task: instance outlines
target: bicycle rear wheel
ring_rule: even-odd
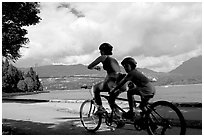
[[[170,135],[184,135],[186,131],[186,125],[185,120],[182,114],[178,108],[176,106],[169,102],[165,101],[160,101],[153,103],[150,107],[150,111],[147,116],[148,122],[147,126],[147,130],[149,134],[160,134],[165,135],[163,134]]]
[[[87,100],[83,102],[80,108],[80,119],[82,123],[82,124],[87,131],[95,132],[96,131],[99,129],[102,121],[102,116],[100,115],[96,115],[95,113],[97,110],[97,108],[93,100]]]

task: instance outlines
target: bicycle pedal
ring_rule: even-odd
[[[125,126],[125,122],[121,121],[118,121],[117,124],[117,128],[121,128]]]
[[[113,132],[117,129],[115,127],[110,126],[109,128],[111,129],[109,130]]]

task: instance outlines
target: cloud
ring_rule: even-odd
[[[133,57],[136,59],[138,63],[138,67],[142,68],[146,68],[145,67],[150,69],[155,70],[159,72],[166,72],[170,71],[174,69],[190,58],[195,57],[202,54],[202,52],[201,48],[199,49],[193,50],[187,53],[181,54],[174,56],[163,55],[158,57],[148,56],[146,56],[146,57],[142,55],[143,56],[139,56]]]
[[[190,58],[201,54],[202,41],[201,37],[202,33],[202,3],[184,3],[186,2],[177,3],[160,3],[156,2],[150,3],[127,3],[123,2],[113,3],[90,3],[86,2],[68,3],[45,3],[41,2],[41,15],[42,20],[40,23],[34,26],[27,27],[28,31],[27,37],[30,39],[29,48],[21,50],[23,57],[16,63],[19,65],[26,65],[30,64],[26,60],[32,59],[32,63],[42,65],[55,63],[74,64],[80,63],[83,64],[88,64],[99,55],[98,46],[103,42],[108,42],[114,46],[114,56],[120,61],[126,56],[132,56],[141,60],[141,66],[150,68],[161,71],[168,71]],[[174,60],[180,58],[179,62]]]

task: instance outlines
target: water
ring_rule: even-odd
[[[196,85],[192,85],[166,86],[156,87],[156,94],[152,100],[150,101],[166,100],[172,102],[197,102],[202,103],[202,84],[198,84]],[[80,100],[91,99],[92,97],[88,90],[84,89],[79,89],[77,90],[54,90],[49,92],[51,93],[44,93],[31,95],[17,96],[13,98],[22,99],[35,99],[54,100]],[[126,98],[126,92],[120,95],[120,97],[122,97]],[[139,99],[137,96],[136,99],[138,98]]]
[[[157,91],[155,96],[153,100],[166,100],[174,102],[197,102],[201,103],[202,101],[202,84],[197,84],[195,85],[182,85],[166,86],[156,87]]]

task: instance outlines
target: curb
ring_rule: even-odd
[[[48,102],[63,103],[84,103],[82,102],[86,100],[47,100],[31,99],[17,99],[7,98],[3,98],[2,101],[17,102]],[[202,108],[202,103],[196,102],[170,102],[173,104],[177,106],[178,107],[195,107]]]
[[[49,100],[45,100],[31,99],[17,99],[7,98],[3,98],[2,100],[2,104],[5,100],[5,102],[30,102],[30,103],[34,102],[32,103],[37,102],[35,103],[40,102],[49,102]]]

